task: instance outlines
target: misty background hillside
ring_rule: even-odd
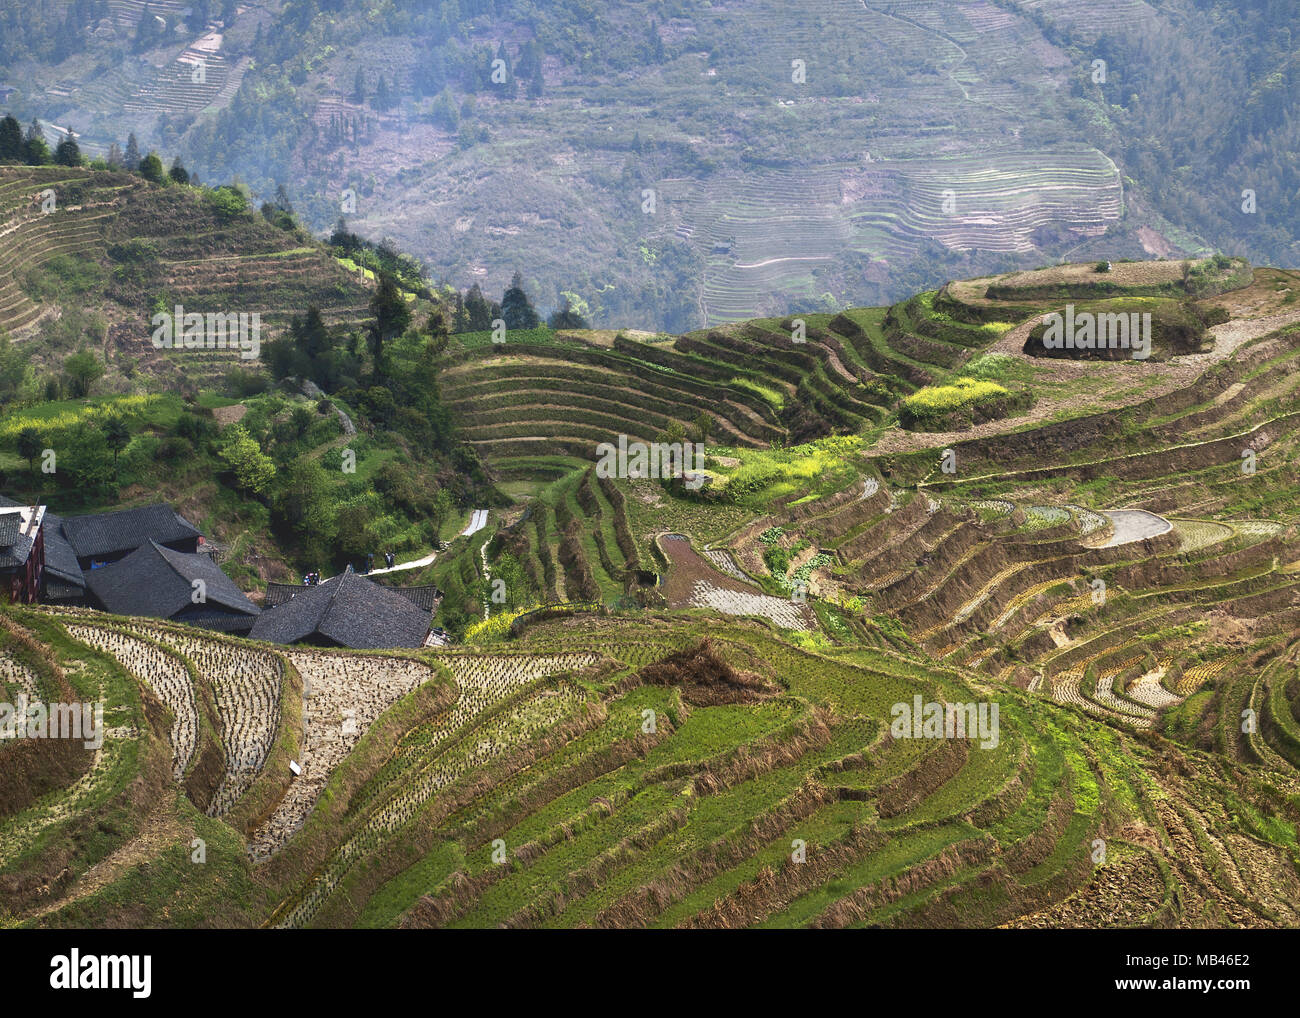
[[[1091,257],[1175,258],[1216,249],[1273,265],[1296,262],[1300,178],[1288,154],[1300,144],[1294,111],[1300,88],[1294,5],[1278,2],[1094,0],[829,0],[737,2],[434,0],[254,2],[207,0],[4,0],[0,5],[0,102],[26,125],[36,118],[52,144],[71,129],[87,157],[119,158],[133,132],[140,151],[177,157],[206,184],[242,183],[260,203],[282,190],[302,220],[323,237],[344,217],[348,230],[414,254],[441,283],[500,295],[517,270],[544,315],[568,301],[592,323],[677,331],[751,316],[889,302],[946,279]]]

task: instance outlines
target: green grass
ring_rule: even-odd
[[[763,385],[748,378],[737,376],[730,379],[728,384],[752,391],[767,401],[775,410],[780,411],[785,406],[785,395],[779,390]]]
[[[732,467],[709,463],[709,470],[718,474],[718,488],[733,502],[756,508],[765,506],[775,499],[793,494],[822,496],[846,489],[860,475],[853,456],[862,446],[862,438],[841,434],[786,449],[723,449],[724,454],[740,459],[740,466]]]

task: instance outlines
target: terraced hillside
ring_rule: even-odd
[[[402,685],[406,663],[382,656],[359,658],[395,704],[369,726],[349,722],[386,705],[330,700],[331,655],[292,654],[285,673],[280,748],[296,757],[313,737],[353,739],[351,755],[326,754],[316,786],[304,790],[273,755],[221,822],[196,809],[171,777],[162,688],[124,681],[134,649],[168,640],[201,697],[222,702],[221,661],[239,662],[239,649],[178,648],[174,632],[132,625],[32,617],[29,642],[53,668],[81,659],[80,680],[109,682],[131,697],[87,779],[59,790],[6,825],[5,874],[13,918],[41,924],[125,924],[145,920],[182,880],[187,891],[163,921],[179,924],[672,927],[1041,924],[1091,905],[1084,922],[1115,922],[1092,887],[1123,881],[1127,924],[1291,925],[1297,920],[1285,797],[1256,764],[1166,741],[1013,686],[998,686],[997,743],[897,738],[889,732],[892,703],[964,702],[989,696],[992,680],[887,646],[801,652],[759,626],[657,618],[540,623],[509,650],[434,654],[422,685]],[[154,775],[112,836],[59,857],[57,872],[32,839],[65,844],[71,825],[110,813],[138,768]],[[189,872],[193,838],[203,840],[207,868]],[[230,691],[232,705],[252,704],[256,693]],[[106,649],[91,655],[72,633]],[[230,827],[250,834],[248,850]]]
[[[106,353],[138,361],[146,371],[172,378],[182,375],[197,383],[210,382],[241,362],[240,351],[158,350],[153,347],[151,316],[157,308],[184,307],[187,312],[261,314],[264,342],[315,303],[330,324],[356,323],[365,318],[370,283],[345,269],[311,238],[277,229],[250,210],[221,202],[213,192],[177,185],[159,187],[130,174],[59,167],[0,167],[0,329],[19,341],[42,338],[33,351],[67,343],[56,324],[70,306],[102,332]]]
[[[1120,72],[1135,36],[1154,39],[1171,53],[1185,52],[1228,16],[1226,5],[1179,2],[1157,7],[1135,0],[946,0],[683,2],[669,12],[646,0],[605,7],[498,3],[490,11],[336,3],[326,10],[276,3],[224,4],[215,9],[169,1],[106,4],[63,46],[14,47],[8,76],[18,117],[76,128],[85,152],[101,157],[133,131],[143,146],[176,151],[207,180],[243,179],[263,198],[285,184],[314,230],[329,230],[341,212],[368,238],[392,237],[460,289],[475,280],[496,292],[522,267],[547,312],[577,292],[601,325],[682,329],[887,300],[953,272],[973,275],[1060,257],[1175,255],[1202,251],[1205,215],[1175,208],[1163,179],[1181,160],[1137,125],[1131,99],[1220,89],[1227,109],[1254,103],[1252,77],[1160,66],[1151,79]],[[1274,10],[1276,43],[1245,31],[1224,54],[1271,68],[1294,25]],[[1221,246],[1275,255],[1293,240],[1286,226],[1265,241],[1242,220],[1209,239]],[[1197,159],[1189,192],[1217,191],[1205,210],[1230,205]],[[1105,56],[1114,65],[1110,81],[1092,80],[1092,61]],[[490,59],[503,44],[507,77],[490,79]]]
[[[709,323],[748,320],[769,301],[781,307],[780,293],[817,293],[813,270],[833,270],[835,260],[848,249],[902,263],[916,258],[927,240],[952,249],[1021,254],[1035,250],[1034,233],[1049,226],[1082,240],[1100,235],[1123,218],[1122,188],[1116,166],[1097,150],[1079,146],[1057,146],[1049,151],[1007,151],[996,154],[903,158],[802,170],[747,173],[740,178],[699,183],[670,180],[663,187],[672,204],[669,215],[675,235],[689,239],[707,262],[701,301]]]
[[[448,606],[471,619],[453,645],[407,653],[277,647],[84,610],[6,609],[0,692],[103,694],[108,734],[100,751],[37,758],[34,742],[6,746],[32,792],[0,805],[0,879],[7,922],[35,925],[238,925],[268,927],[1293,927],[1300,923],[1300,473],[1296,469],[1300,275],[1223,259],[1195,263],[1064,267],[953,284],[892,306],[805,318],[755,320],[657,342],[538,332],[498,346],[467,340],[445,358],[443,394],[515,505],[491,508],[486,528],[451,540],[432,566]],[[1223,310],[1202,351],[1157,361],[1044,359],[1024,352],[1028,329],[1063,301],[1092,299],[1103,285],[1127,299],[1178,300]],[[653,443],[674,427],[696,427],[701,410],[712,416],[701,486],[597,471],[595,445],[619,434]],[[964,379],[993,380],[1029,399],[985,420],[949,418],[950,432],[900,427],[907,404]],[[193,870],[194,838],[204,843],[207,869]]]

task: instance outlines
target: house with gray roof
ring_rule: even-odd
[[[287,645],[300,643],[319,646],[361,649],[416,648],[423,646],[431,627],[432,613],[401,593],[356,574],[349,565],[345,572],[315,585],[296,588],[292,596],[273,607],[262,611],[249,634],[251,638]]]
[[[192,553],[197,551],[202,539],[200,531],[163,502],[131,509],[62,518],[62,529],[82,569],[88,569],[97,563],[106,563],[120,559],[152,541],[172,550]]]
[[[84,576],[76,555],[63,530],[63,518],[47,511],[43,525],[45,559],[41,598],[44,603],[81,605],[84,601],[86,592]]]
[[[153,539],[120,559],[85,573],[88,602],[94,607],[115,614],[161,618],[234,634],[248,634],[261,612],[208,555],[173,550]]]
[[[39,599],[45,560],[44,531],[46,507],[39,505],[13,505],[0,508],[0,590],[6,592],[11,602],[32,603]]]
[[[34,549],[44,555],[36,567],[37,595],[42,602],[79,605],[86,601],[85,572],[100,565],[120,559],[151,541],[177,551],[193,553],[202,545],[202,536],[196,528],[167,505],[159,503],[132,509],[70,517],[65,517],[45,511],[30,548],[16,538],[13,545],[0,545],[0,574],[4,571],[7,554],[12,571]],[[25,505],[0,494],[0,542],[6,537],[3,519],[8,509],[21,510]]]

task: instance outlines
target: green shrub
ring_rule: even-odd
[[[242,193],[233,187],[223,186],[204,192],[206,198],[213,210],[222,218],[231,219],[246,213],[249,208],[248,202]]]

